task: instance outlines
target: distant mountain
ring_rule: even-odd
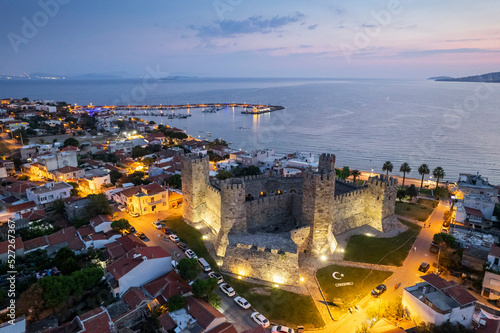
[[[452,77],[448,76],[437,76],[435,77],[431,77],[427,79],[429,80],[442,80],[453,79]]]
[[[161,80],[171,80],[186,79],[190,79],[197,78],[197,76],[185,76],[179,75],[175,75],[173,76],[167,76],[160,79]]]
[[[480,75],[472,76],[457,78],[452,78],[436,79],[436,81],[448,81],[469,82],[487,82],[500,83],[500,72],[495,72],[493,73],[484,74]]]

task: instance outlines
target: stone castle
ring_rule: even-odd
[[[397,179],[386,179],[382,176],[371,177],[363,188],[349,182],[335,178],[335,154],[321,154],[319,160],[317,170],[306,170],[302,176],[288,177],[263,175],[229,179],[224,181],[209,180],[209,156],[202,157],[195,155],[184,156],[181,163],[184,220],[202,230],[205,239],[211,244],[223,271],[245,277],[249,277],[279,284],[295,285],[299,280],[299,256],[330,256],[338,246],[335,236],[360,226],[368,225],[382,232],[390,230],[398,223],[394,215],[397,186]]]

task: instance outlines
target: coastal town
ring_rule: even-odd
[[[241,113],[260,113],[283,110],[281,106],[250,104],[221,105],[216,103],[167,107],[107,106],[78,105],[56,101],[5,98],[0,100],[0,261],[0,332],[174,332],[178,333],[339,332],[428,332],[430,325],[440,326],[444,332],[500,332],[500,224],[499,186],[489,183],[488,176],[466,169],[458,175],[445,174],[446,166],[383,163],[378,170],[363,171],[337,163],[334,152],[278,152],[266,147],[246,152],[220,138],[201,137],[181,129],[144,120],[141,116],[184,117],[175,110],[190,109],[211,113],[222,107],[241,108]]]

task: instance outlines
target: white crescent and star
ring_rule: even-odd
[[[344,276],[344,274],[342,274],[339,272],[334,272],[332,275],[334,279],[339,280],[341,280]],[[337,277],[337,274],[341,275],[339,276],[341,277]]]

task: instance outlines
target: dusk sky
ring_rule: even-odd
[[[321,77],[344,78],[423,78],[440,75],[463,76],[500,71],[500,25],[498,1],[490,0],[394,1],[362,0],[353,2],[339,1],[317,1],[277,0],[273,1],[249,0],[227,0],[203,1],[59,0],[23,1],[1,0],[0,28],[0,74],[16,74],[42,72],[64,75],[125,72],[134,76],[147,75],[147,68],[159,67],[164,72],[173,74],[221,77]]]

